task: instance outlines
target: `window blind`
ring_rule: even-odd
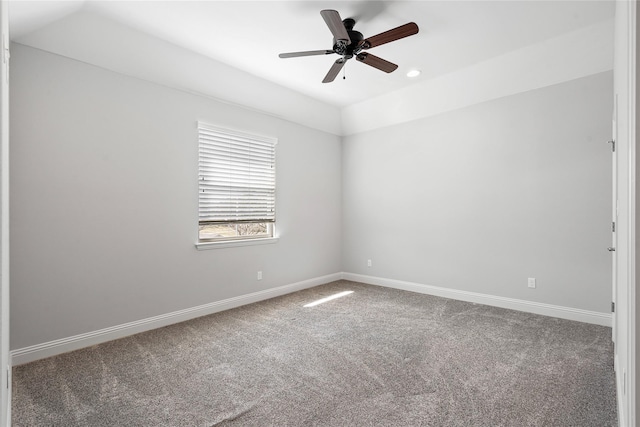
[[[208,224],[238,222],[275,222],[275,149],[278,139],[247,134],[220,128],[198,122],[199,142],[199,224]]]

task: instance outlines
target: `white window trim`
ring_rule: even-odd
[[[195,246],[199,250],[205,250],[225,248],[233,247],[237,247],[259,245],[272,244],[276,243],[279,239],[279,237],[268,237],[266,238],[259,238],[236,240],[234,241],[230,240],[226,241],[204,242],[196,242]]]

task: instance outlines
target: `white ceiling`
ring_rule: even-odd
[[[299,92],[334,106],[343,107],[398,90],[478,63],[488,59],[611,19],[614,14],[614,3],[609,1],[399,1],[239,1],[25,1],[9,1],[11,39],[19,41],[33,32],[66,17],[85,14],[96,14]],[[336,9],[343,18],[351,17],[357,20],[355,28],[367,37],[412,21],[418,23],[420,34],[371,49],[371,53],[400,65],[394,73],[387,74],[353,60],[345,66],[346,80],[340,75],[333,83],[325,84],[320,82],[338,55],[280,59],[277,53],[332,48],[332,36],[319,13],[321,9]],[[419,69],[423,73],[414,80],[405,76],[410,69]]]

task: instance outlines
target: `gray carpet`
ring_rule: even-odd
[[[341,281],[13,368],[13,426],[203,426],[552,426],[601,427],[617,425],[612,348],[609,328],[345,281]],[[347,289],[355,293],[308,309],[302,305]]]

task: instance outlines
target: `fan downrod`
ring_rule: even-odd
[[[354,26],[356,22],[353,18],[347,18],[342,21],[347,31],[352,31]]]

